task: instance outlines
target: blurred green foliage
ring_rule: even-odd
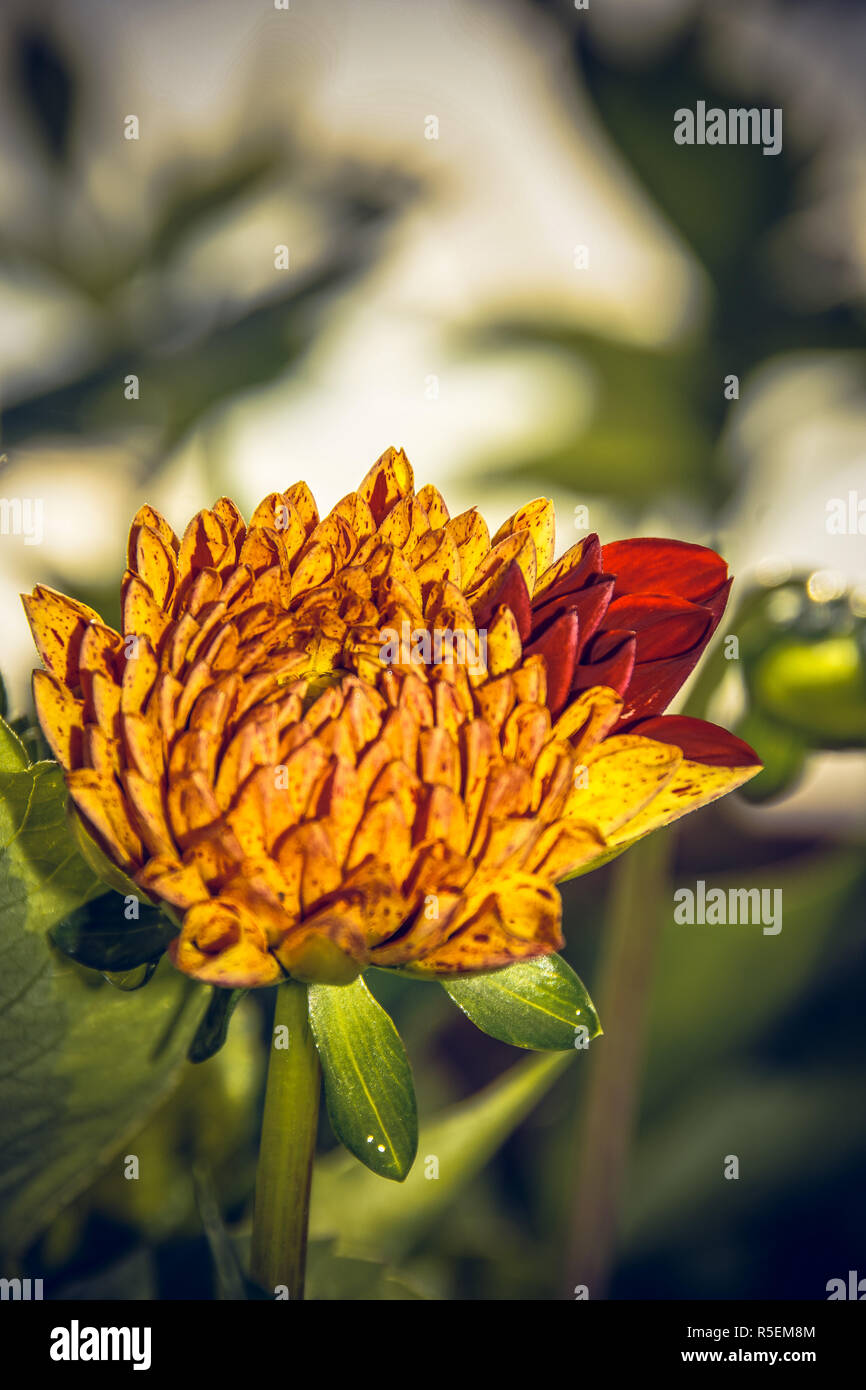
[[[51,193],[52,219],[35,218],[27,233],[0,232],[0,273],[46,277],[80,302],[87,347],[46,382],[43,367],[31,385],[3,403],[2,436],[5,447],[51,435],[136,439],[132,454],[141,454],[140,482],[145,480],[197,424],[241,395],[278,377],[299,362],[313,342],[332,297],[345,289],[379,255],[382,232],[414,191],[408,180],[362,163],[312,169],[292,147],[289,135],[254,128],[248,138],[241,132],[218,166],[168,154],[160,176],[159,205],[148,209],[147,227],[140,236],[111,235],[101,226],[98,249],[63,233],[75,212],[80,190],[70,173],[69,158],[79,136],[77,93],[95,83],[94,75],[67,51],[52,27],[33,21],[12,33],[10,62],[23,121],[35,131]],[[301,274],[275,274],[267,295],[247,299],[226,293],[224,301],[191,307],[185,296],[184,257],[196,240],[243,211],[250,199],[279,189],[296,189],[313,198],[329,236],[311,268]],[[132,417],[123,384],[131,374],[144,383]],[[262,246],[262,256],[272,258],[273,246]]]
[[[709,303],[687,340],[665,348],[641,348],[598,333],[574,332],[530,319],[487,325],[483,335],[514,343],[547,344],[573,363],[579,380],[588,368],[596,392],[591,418],[573,439],[550,453],[512,460],[513,477],[538,491],[565,486],[579,495],[615,498],[626,517],[685,501],[711,524],[720,506],[731,498],[737,480],[718,441],[731,405],[724,395],[725,377],[735,373],[742,387],[756,369],[776,354],[824,348],[850,351],[866,383],[863,307],[841,303],[816,312],[797,305],[786,294],[772,240],[799,206],[802,161],[786,147],[774,158],[757,158],[753,147],[734,145],[714,147],[710,160],[702,147],[673,144],[671,115],[679,107],[743,105],[742,92],[722,85],[702,58],[699,20],[664,50],[618,62],[597,44],[578,13],[551,0],[539,4],[561,28],[576,70],[620,156],[646,193],[705,270]],[[767,94],[752,93],[752,103],[774,105]]]

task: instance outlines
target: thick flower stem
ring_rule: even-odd
[[[307,986],[292,980],[277,987],[275,1009],[257,1173],[250,1273],[253,1280],[270,1293],[286,1288],[291,1300],[303,1299],[310,1191],[321,1085],[320,1064],[307,1017]]]

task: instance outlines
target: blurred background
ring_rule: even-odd
[[[194,511],[227,492],[247,514],[267,491],[307,478],[323,511],[354,486],[389,443],[406,448],[420,482],[435,482],[455,512],[478,503],[493,529],[519,502],[544,493],[557,502],[559,550],[585,534],[678,536],[722,550],[738,580],[717,641],[688,697],[689,708],[734,728],[757,748],[768,768],[747,790],[672,830],[652,890],[617,863],[565,887],[567,955],[595,998],[614,912],[642,913],[656,931],[639,1093],[604,1291],[614,1298],[824,1298],[827,1280],[866,1270],[864,960],[866,736],[866,89],[866,9],[855,3],[712,3],[708,0],[502,0],[289,2],[4,0],[0,25],[0,494],[41,506],[39,534],[26,535],[6,506],[0,543],[3,667],[12,715],[28,712],[32,644],[17,595],[40,580],[84,599],[115,623],[128,520],[147,499],[180,531]],[[406,1193],[343,1169],[324,1119],[310,1281],[314,1297],[570,1298],[581,1273],[570,1246],[590,1057],[511,1075],[518,1054],[474,1030],[436,987],[378,977],[369,984],[393,1012],[414,1064],[422,1118],[444,1116],[436,1143],[456,1145],[449,1175]],[[27,1257],[58,1297],[233,1297],[223,1240],[243,1242],[252,1188],[269,1003],[265,992],[238,1008],[226,1049],[186,1075],[131,1148],[143,1156],[141,1180],[124,1182],[116,1164],[61,1209]],[[702,878],[710,885],[783,889],[784,928],[676,926],[672,891]],[[783,148],[676,146],[673,112],[697,104],[783,108]],[[491,1084],[483,1114],[459,1105]],[[729,1154],[740,1157],[740,1180],[722,1177]]]

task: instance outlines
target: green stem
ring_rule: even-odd
[[[269,1292],[285,1286],[292,1301],[303,1298],[310,1191],[316,1136],[321,1079],[320,1064],[307,1017],[307,986],[291,980],[278,986],[257,1172],[251,1258],[251,1278]]]
[[[633,846],[617,865],[608,921],[605,926],[597,1003],[604,1034],[591,1045],[584,1103],[578,1114],[575,1194],[568,1245],[568,1286],[585,1285],[591,1299],[605,1298],[616,1249],[621,1195],[632,1136],[644,1057],[646,1013],[664,911],[667,876],[673,845],[673,835],[657,834]]]

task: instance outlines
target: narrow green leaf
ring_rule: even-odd
[[[371,994],[362,978],[346,986],[311,985],[309,989],[309,1018],[324,1073],[326,1103],[331,1123],[338,1138],[363,1164],[381,1176],[402,1182],[411,1168],[417,1148],[417,1111],[412,1076],[405,1050],[392,1019]]]
[[[447,993],[478,1028],[501,1041],[521,1047],[544,1051],[563,1051],[584,1047],[602,1031],[591,999],[579,977],[559,955],[553,955],[520,962],[492,972],[441,982]]]
[[[201,1063],[213,1057],[223,1046],[227,1038],[229,1024],[235,1007],[248,991],[244,989],[227,989],[215,986],[212,993],[205,1015],[190,1046],[189,1060],[194,1063]]]
[[[193,1179],[198,1207],[204,1233],[208,1243],[214,1272],[217,1296],[222,1301],[241,1301],[247,1298],[244,1278],[238,1257],[237,1249],[231,1238],[225,1224],[213,1175],[208,1164],[200,1162],[193,1167]]]

